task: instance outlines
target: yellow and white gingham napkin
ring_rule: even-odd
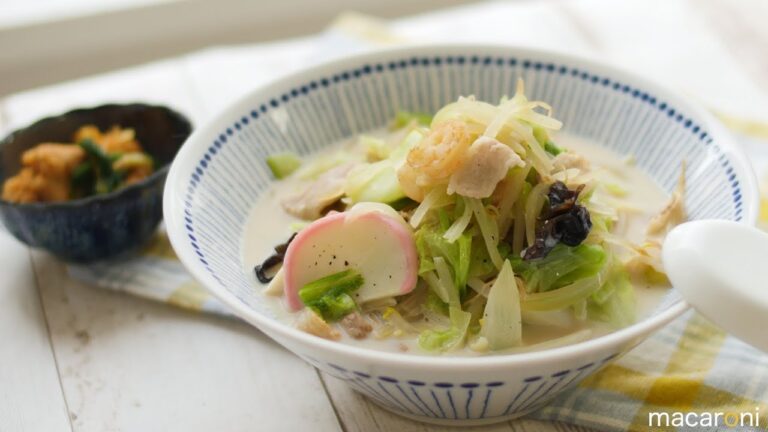
[[[761,428],[768,426],[768,356],[731,337],[698,315],[688,313],[651,337],[637,348],[530,417],[537,419],[559,421],[605,430],[707,430],[701,427],[649,427],[650,415],[689,413],[720,415],[720,429],[750,430],[731,426],[735,417],[751,413],[758,414]],[[453,41],[461,37],[488,42],[518,43],[533,34],[537,45],[580,52],[583,48],[575,45],[560,11],[552,11],[554,3],[492,3],[404,20],[391,27],[384,22],[354,14],[348,14],[339,19],[333,28],[318,39],[325,57],[368,49],[372,45],[390,44],[413,38]],[[193,310],[228,315],[227,311],[188,275],[173,253],[162,229],[153,242],[140,256],[121,262],[84,267],[70,266],[71,276],[99,286],[129,293]],[[691,71],[668,73],[669,85],[679,84],[708,106],[724,107],[725,113],[715,112],[737,135],[755,165],[761,179],[768,179],[768,111],[755,110],[762,103],[754,97],[749,106],[759,119],[742,117],[744,104],[735,105],[722,93],[697,91],[696,82],[674,82],[675,75],[682,76]],[[648,42],[654,50],[632,47],[637,55],[653,51],[653,57],[660,63],[669,64],[662,48],[670,48],[668,56],[679,60],[676,51],[685,48],[663,39],[664,25],[683,27],[690,33],[696,30],[695,22],[683,24],[681,15],[687,13],[681,1],[670,1],[667,10],[673,17],[659,17],[643,1],[607,2],[600,0],[581,0],[568,3],[571,14],[587,11],[608,20],[617,17],[608,10],[620,3],[634,23],[612,23],[614,31],[625,31],[640,21],[648,29],[653,22],[659,40]],[[710,57],[703,63],[718,69],[714,76],[737,78],[739,72]],[[768,228],[768,188],[763,188],[761,223]],[[495,25],[514,22],[518,33],[510,39]],[[604,21],[592,27],[593,36],[608,37],[610,30]],[[714,49],[711,41],[704,36],[699,42],[685,42],[700,53],[703,46]],[[732,90],[738,94],[754,94],[749,86],[740,81]],[[551,26],[544,33],[530,33],[546,22]],[[463,32],[451,32],[458,22],[464,27]],[[616,45],[621,33],[616,33],[610,42]],[[485,24],[476,26],[473,37],[472,22]],[[691,61],[677,66],[702,64]]]
[[[163,227],[161,227],[144,250],[131,258],[88,265],[68,265],[68,271],[70,276],[95,286],[120,291],[159,302],[163,302],[188,310],[226,315],[231,315],[227,308],[219,302],[188,273],[175,254]]]

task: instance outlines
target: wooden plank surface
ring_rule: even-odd
[[[5,232],[0,232],[0,268],[2,272],[0,279],[0,432],[71,431],[65,400],[59,381],[57,366],[48,333],[47,324],[42,310],[36,282],[27,248],[13,239]]]
[[[182,311],[168,306],[84,285],[68,278],[64,266],[45,253],[34,252],[33,260],[47,317],[74,431],[204,431],[301,430],[309,425],[323,431],[339,430],[338,421],[313,368],[253,328],[240,321]]]

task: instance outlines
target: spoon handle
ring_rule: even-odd
[[[673,285],[690,305],[707,318],[738,338],[768,353],[768,334],[764,331],[768,323],[768,234],[748,225],[724,220],[698,220],[679,225],[668,234],[662,249],[662,258],[666,272]]]

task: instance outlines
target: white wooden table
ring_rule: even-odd
[[[216,431],[263,430],[366,431],[425,431],[438,429],[401,419],[376,407],[333,378],[318,372],[246,324],[223,318],[195,314],[84,285],[68,278],[64,266],[42,251],[32,251],[0,231],[0,431]],[[743,0],[736,2],[674,0],[652,6],[644,1],[620,2],[584,0],[567,3],[492,3],[397,21],[392,28],[403,38],[521,43],[602,57],[678,86],[710,106],[738,115],[768,116],[768,86],[766,48],[768,9],[764,2]],[[322,59],[330,40],[345,45],[347,37],[336,32],[317,39],[300,39],[264,46],[210,51],[65,85],[13,96],[0,102],[0,127],[5,131],[51,113],[107,101],[141,100],[168,104],[183,110],[198,124],[232,97],[277,75]],[[580,430],[574,427],[518,420],[485,429],[489,431]],[[687,70],[704,67],[715,68],[716,82],[685,78]]]

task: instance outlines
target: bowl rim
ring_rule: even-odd
[[[153,171],[150,175],[137,182],[111,192],[91,195],[86,197],[63,201],[45,202],[18,203],[5,200],[0,194],[0,207],[11,207],[28,210],[39,210],[62,209],[86,206],[98,202],[112,201],[166,177],[173,160],[171,160]],[[0,152],[4,151],[3,147],[16,137],[34,128],[39,127],[44,123],[55,121],[60,118],[75,114],[89,112],[107,108],[125,108],[158,109],[162,110],[186,124],[189,128],[189,133],[185,138],[184,143],[194,131],[193,123],[186,115],[175,109],[164,105],[136,102],[126,103],[106,103],[93,106],[70,109],[60,114],[50,115],[39,119],[25,126],[20,127],[5,135],[0,141]],[[6,177],[3,181],[11,177]]]
[[[502,55],[556,61],[602,74],[654,93],[698,118],[721,149],[728,154],[743,177],[742,181],[744,209],[742,223],[754,225],[757,218],[759,193],[756,178],[745,154],[729,137],[723,126],[709,113],[686,97],[622,68],[589,58],[580,57],[556,51],[513,45],[463,43],[459,44],[411,44],[372,50],[321,63],[280,77],[245,93],[209,119],[189,137],[171,165],[165,187],[163,208],[169,239],[180,260],[197,280],[239,316],[290,349],[295,350],[295,344],[303,345],[306,349],[348,362],[360,362],[366,364],[387,364],[393,367],[417,368],[424,371],[469,370],[477,368],[504,368],[540,362],[548,362],[600,353],[622,351],[624,346],[637,343],[649,334],[683,314],[690,306],[680,298],[665,310],[619,330],[574,344],[532,352],[470,356],[431,355],[383,351],[331,341],[308,334],[278,320],[265,316],[251,308],[217,283],[199,264],[197,256],[185,241],[182,192],[186,187],[187,177],[181,177],[183,171],[189,171],[196,161],[195,157],[226,127],[228,120],[237,118],[253,106],[255,101],[264,101],[297,84],[373,61],[380,62],[394,57],[401,58],[417,55],[453,54]],[[178,182],[179,194],[175,189]]]

